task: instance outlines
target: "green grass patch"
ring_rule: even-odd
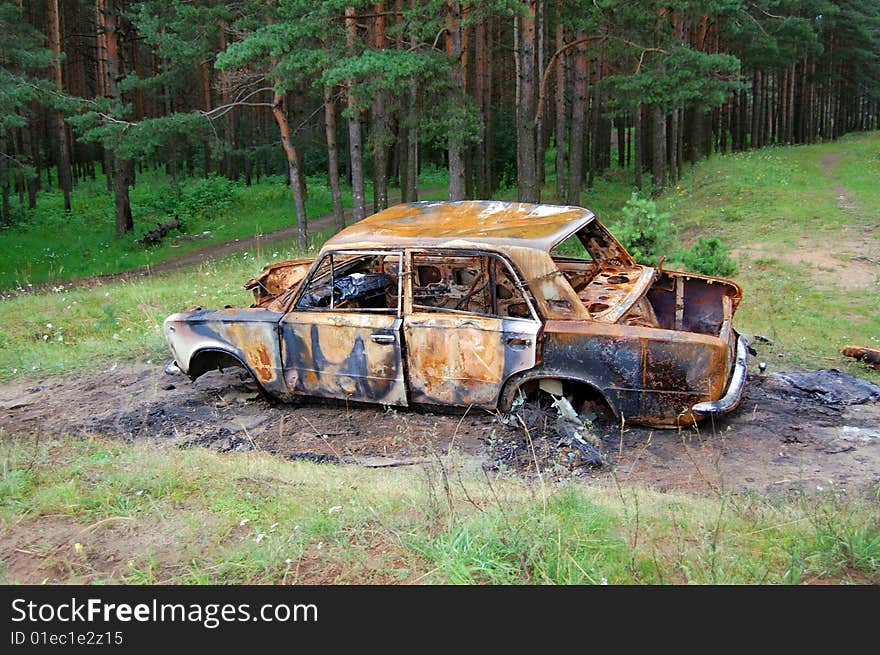
[[[271,253],[246,253],[183,271],[84,288],[58,286],[54,292],[21,295],[0,302],[0,379],[27,376],[34,377],[91,367],[106,366],[116,361],[166,356],[161,324],[167,315],[193,305],[218,306],[231,303],[246,306],[253,300],[241,285],[277,254],[279,259],[294,255],[292,249],[280,246]]]
[[[29,551],[42,553],[31,573],[13,549],[2,549],[6,584],[41,576],[42,567],[54,568],[51,579],[64,582],[185,583],[523,583],[548,584],[880,582],[880,516],[875,496],[831,494],[770,499],[747,494],[704,498],[613,487],[570,485],[543,486],[505,475],[475,478],[445,470],[448,487],[439,468],[381,470],[281,460],[258,452],[223,455],[202,449],[176,450],[90,439],[54,438],[37,443],[6,439],[0,445],[0,542],[6,546],[26,531]]]
[[[137,175],[137,183],[130,193],[135,229],[133,233],[120,237],[115,232],[114,199],[103,178],[81,181],[72,194],[72,212],[64,213],[62,194],[56,190],[39,193],[36,211],[15,205],[18,222],[13,226],[0,228],[0,290],[27,289],[29,284],[56,283],[84,277],[121,272],[159,263],[180,254],[211,244],[268,233],[296,224],[290,188],[281,176],[267,176],[247,187],[243,181],[232,181],[216,176],[208,178],[181,178],[177,186],[160,171],[148,171]],[[332,198],[325,176],[309,176],[306,208],[310,220],[332,213]],[[168,234],[161,245],[145,245],[138,242],[146,232],[178,215],[184,224],[184,231]],[[419,179],[426,199],[441,197],[436,190],[446,185],[446,172],[427,167]],[[351,188],[343,187],[343,205],[352,206]],[[367,184],[366,197],[372,199],[372,186]],[[312,239],[318,246],[326,237]]]
[[[734,322],[742,332],[769,336],[775,344],[766,354],[771,371],[793,367],[833,367],[880,382],[880,373],[840,356],[839,347],[850,344],[880,348],[880,315],[875,308],[880,286],[880,236],[876,228],[880,212],[880,132],[846,136],[838,141],[812,146],[774,147],[702,160],[695,168],[686,163],[680,183],[656,197],[658,210],[670,213],[684,246],[690,246],[700,237],[715,238],[732,247],[731,257],[738,271],[731,277],[744,288],[744,298]],[[594,189],[582,195],[582,204],[593,209],[613,231],[621,226],[625,198],[620,191],[631,183],[627,172],[615,170]],[[686,269],[671,251],[665,267]]]

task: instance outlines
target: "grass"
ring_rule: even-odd
[[[0,540],[3,544],[0,577],[6,583],[43,576],[52,581],[150,583],[548,583],[555,584],[880,582],[880,519],[876,496],[797,496],[772,500],[752,495],[699,498],[641,490],[573,484],[544,488],[501,473],[478,478],[435,467],[374,470],[305,462],[289,462],[257,452],[222,455],[202,449],[172,450],[94,438],[56,438],[39,442],[7,438],[0,445]]]
[[[279,245],[279,250],[268,253],[246,253],[183,271],[86,288],[58,286],[51,292],[22,295],[0,302],[0,379],[49,375],[90,367],[103,366],[117,360],[146,359],[163,356],[164,340],[161,330],[162,320],[169,314],[197,303],[207,306],[234,303],[247,305],[251,300],[241,284],[271,259],[285,257],[291,251]]]
[[[215,243],[272,232],[296,224],[290,190],[281,176],[265,177],[248,187],[241,181],[235,182],[219,177],[182,179],[178,188],[160,171],[148,171],[137,176],[137,184],[130,193],[136,231],[121,238],[115,234],[114,197],[107,192],[104,178],[81,181],[72,195],[72,213],[64,213],[62,194],[56,190],[40,192],[36,210],[31,211],[14,203],[13,208],[20,220],[13,226],[0,228],[0,290],[24,290],[41,283],[59,283],[77,278],[121,272],[159,263],[180,254]],[[312,219],[332,213],[332,199],[325,176],[313,176],[308,179],[307,214]],[[138,242],[146,232],[175,215],[181,216],[185,229],[185,234],[172,234],[159,245],[146,246]],[[427,167],[420,178],[421,187],[429,189],[426,199],[436,196],[429,190],[445,185],[445,173]],[[343,187],[343,205],[352,206],[351,189]],[[372,198],[372,187],[368,184],[365,197]]]

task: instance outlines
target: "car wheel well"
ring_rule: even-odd
[[[244,369],[250,373],[247,366],[239,357],[227,351],[216,349],[204,349],[198,351],[191,356],[188,368],[188,374],[193,380],[208,372],[215,370],[222,370],[228,368],[239,367]]]
[[[499,408],[503,411],[509,411],[511,405],[520,391],[524,393],[527,399],[537,399],[543,396],[550,396],[555,395],[546,389],[549,385],[542,385],[542,381],[551,381],[561,386],[563,396],[569,399],[575,407],[580,407],[589,401],[601,409],[608,412],[609,417],[617,417],[618,413],[604,392],[596,385],[588,381],[549,374],[527,376],[510,380],[502,394]]]

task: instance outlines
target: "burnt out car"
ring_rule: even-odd
[[[420,202],[395,206],[355,223],[328,240],[316,258],[273,263],[245,285],[256,297],[249,309],[192,310],[168,316],[163,326],[174,360],[166,369],[196,378],[210,370],[238,365],[251,374],[266,395],[282,400],[303,396],[344,399],[394,405],[427,404],[507,410],[521,393],[602,399],[619,419],[659,426],[674,426],[733,409],[738,404],[746,377],[748,346],[731,326],[742,293],[739,286],[727,280],[639,265],[589,210],[578,207],[484,201]]]

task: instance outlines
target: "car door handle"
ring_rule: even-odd
[[[479,324],[475,321],[471,320],[465,320],[459,322],[456,327],[460,328],[463,327],[471,327],[480,328]]]
[[[504,341],[512,347],[517,348],[524,348],[532,346],[532,341],[530,338],[514,337],[509,337]]]
[[[396,341],[395,336],[390,334],[374,334],[370,337],[372,341],[379,344],[391,344]]]

